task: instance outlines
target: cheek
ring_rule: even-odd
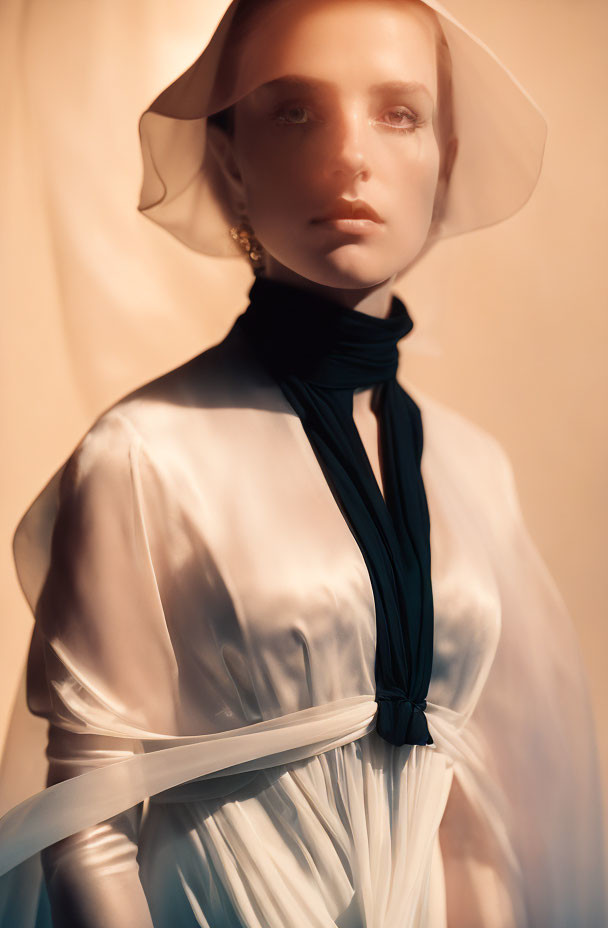
[[[265,215],[274,213],[284,200],[286,192],[293,188],[295,178],[298,174],[298,170],[292,158],[279,156],[269,139],[262,139],[258,136],[243,141],[243,150],[247,152],[246,157],[241,157],[240,164],[248,212],[251,221],[263,219]]]
[[[419,145],[405,150],[402,157],[394,160],[391,169],[392,179],[388,182],[394,193],[394,204],[396,211],[413,210],[422,217],[431,215],[438,181],[440,160],[438,147],[434,137]]]
[[[242,173],[249,220],[262,241],[266,241],[268,247],[274,246],[287,235],[297,237],[310,218],[311,200],[314,196],[315,176],[319,171],[309,171],[300,153],[286,152],[281,148],[272,149],[252,150],[246,168]]]
[[[251,209],[258,211],[264,206],[269,209],[273,209],[284,199],[285,195],[302,183],[301,173],[296,170],[293,162],[283,161],[265,155],[260,159],[252,157],[243,173],[243,177],[247,201]]]

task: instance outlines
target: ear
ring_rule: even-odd
[[[233,137],[218,125],[208,121],[207,126],[206,144],[209,146],[224,179],[231,198],[236,215],[244,214],[246,210],[246,199],[244,186],[235,154]]]

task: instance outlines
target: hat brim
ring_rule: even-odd
[[[547,121],[533,99],[492,51],[435,0],[421,0],[436,13],[451,52],[454,125],[458,146],[438,236],[438,240],[502,222],[521,209],[534,191],[541,169],[547,132]],[[226,37],[239,0],[219,1],[216,25],[197,61],[160,94],[140,118],[140,134],[143,162],[143,181],[138,209],[192,249],[213,256],[231,256],[243,254],[228,232],[233,221],[223,175],[206,141],[207,116],[215,111],[211,104],[213,86]]]

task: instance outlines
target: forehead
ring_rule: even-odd
[[[436,34],[429,10],[421,4],[400,0],[275,0],[270,5],[263,4],[258,15],[254,15],[239,44],[236,84],[238,98],[264,85],[268,92],[281,87],[281,78],[288,75],[307,75],[314,85],[364,92],[388,82],[407,82],[423,84],[435,102],[437,97]]]

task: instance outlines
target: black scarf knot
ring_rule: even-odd
[[[378,703],[377,722],[377,733],[392,744],[426,744],[429,736],[426,718],[424,714],[427,704],[425,699],[417,702],[405,695],[383,694],[376,691],[376,699]]]

